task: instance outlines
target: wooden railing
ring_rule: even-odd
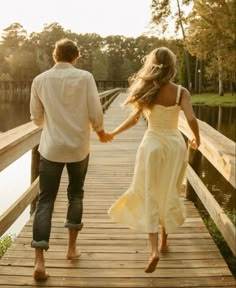
[[[1,100],[10,101],[8,102],[15,101],[13,102],[20,101],[24,101],[29,100],[32,81],[0,81],[0,94]],[[108,80],[96,80],[96,84],[99,92],[105,91],[117,88],[127,88],[128,86],[128,81]]]
[[[96,79],[96,83],[99,91],[105,91],[109,89],[120,88],[128,88],[128,81],[110,80],[111,81],[106,80],[102,81],[97,81]]]
[[[41,132],[41,128],[39,128],[31,122],[30,122],[0,134],[0,172],[7,167],[20,157],[30,150],[32,150],[31,177],[31,186],[24,192],[22,196],[13,203],[0,217],[0,236],[2,236],[7,230],[19,217],[28,206],[35,202],[38,192],[38,153],[36,148],[39,143]],[[108,108],[111,103],[123,89],[117,88],[99,94],[104,111]],[[34,211],[34,203],[31,209],[31,213],[35,212]]]
[[[236,150],[236,146],[234,142],[221,134],[203,121],[198,120],[201,137],[201,143],[199,150],[208,160],[224,177],[235,189],[236,173],[235,175]],[[202,181],[192,167],[188,164],[186,176],[192,187],[206,209],[227,243],[232,252],[236,257],[236,229],[234,225]],[[193,138],[190,130],[183,114],[181,112],[179,124],[179,130],[189,139]]]

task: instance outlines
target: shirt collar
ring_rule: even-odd
[[[71,63],[67,62],[60,62],[56,63],[53,67],[53,68],[58,69],[70,68],[74,67]]]

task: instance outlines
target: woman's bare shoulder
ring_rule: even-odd
[[[191,96],[189,90],[182,86],[181,87],[181,99],[187,99],[185,100],[190,99]]]

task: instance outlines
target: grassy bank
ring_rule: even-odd
[[[200,94],[193,94],[191,97],[192,104],[197,105],[202,105],[217,106],[221,106],[236,107],[236,94],[232,95],[231,93],[225,93],[225,95],[223,96],[219,96],[218,94],[210,93],[204,93]]]

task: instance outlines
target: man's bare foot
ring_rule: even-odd
[[[81,253],[76,251],[68,251],[66,258],[69,260],[78,259],[81,255]]]
[[[48,279],[49,275],[49,274],[44,271],[46,270],[43,270],[39,271],[41,270],[35,270],[33,276],[33,278],[37,281],[46,281]]]
[[[159,256],[152,256],[149,260],[149,261],[144,271],[147,273],[151,273],[154,272],[159,261]]]

